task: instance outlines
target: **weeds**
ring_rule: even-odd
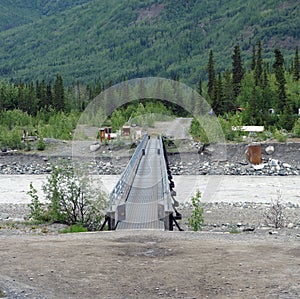
[[[280,190],[277,190],[277,198],[274,200],[272,200],[271,206],[265,213],[265,220],[268,226],[269,225],[275,227],[276,229],[284,226],[284,221],[285,217],[284,212],[284,207],[282,203],[282,194]]]
[[[195,196],[191,198],[193,209],[191,216],[188,219],[188,224],[192,229],[193,231],[197,231],[202,230],[204,222],[204,209],[203,205],[200,201],[201,195],[201,193],[198,189]]]

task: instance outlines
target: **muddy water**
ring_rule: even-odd
[[[177,194],[176,199],[181,202],[188,201],[195,193],[198,188],[201,191],[203,200],[207,202],[245,202],[266,203],[277,198],[279,189],[282,194],[282,201],[289,202],[300,205],[300,176],[278,177],[252,176],[174,176],[175,188]],[[23,204],[29,203],[31,199],[27,194],[31,182],[38,191],[38,195],[42,198],[42,186],[46,179],[46,175],[0,175],[0,203],[10,203]],[[120,176],[99,176],[99,184],[102,183],[105,191],[109,193],[113,188]]]

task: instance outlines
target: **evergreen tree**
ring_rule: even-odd
[[[267,87],[269,82],[268,77],[268,68],[266,64],[263,69],[262,80],[262,88],[266,88]]]
[[[254,71],[256,66],[256,52],[255,45],[253,45],[252,50],[252,58],[250,67],[252,71]]]
[[[26,89],[25,100],[27,104],[27,112],[32,115],[36,115],[37,111],[38,111],[38,107],[37,105],[38,101],[36,97],[36,93],[35,91],[34,84],[35,83],[31,82],[26,86]]]
[[[295,51],[295,55],[293,65],[293,77],[294,81],[299,81],[300,77],[300,65],[299,61],[298,46],[297,46]]]
[[[240,51],[240,49],[238,45],[234,47],[234,53],[232,56],[232,80],[235,98],[236,97],[239,95],[241,84],[242,79],[244,74],[244,70],[242,65],[242,61]]]
[[[245,120],[248,126],[249,125],[262,125],[262,105],[263,101],[262,96],[262,91],[260,87],[254,84],[252,87],[249,99],[246,107],[245,114]]]
[[[51,84],[47,84],[46,89],[46,100],[44,108],[48,111],[51,106],[53,107],[53,102],[52,89]]]
[[[198,89],[197,90],[200,95],[202,95],[202,91],[203,93],[202,88],[202,80],[200,76],[198,83]]]
[[[216,115],[224,114],[223,92],[223,90],[221,74],[219,72],[218,78],[215,78],[212,95],[211,101],[211,105],[213,110]]]
[[[55,110],[59,111],[63,111],[65,108],[65,104],[64,87],[63,80],[61,76],[59,75],[57,75],[53,86],[53,105]]]
[[[44,108],[48,109],[49,105],[47,105],[47,87],[45,81],[46,80],[42,80],[41,84],[37,79],[36,84],[36,94],[38,101],[38,106],[40,110],[40,108]]]
[[[262,51],[261,42],[259,41],[257,45],[258,46],[256,58],[255,69],[254,68],[255,84],[257,86],[261,86],[262,84],[262,75],[263,71],[262,64],[263,66],[262,59]]]
[[[278,104],[278,108],[281,113],[284,109],[286,104],[286,86],[285,88],[286,83],[284,65],[284,59],[279,49],[275,49],[274,53],[275,55],[275,60],[273,64],[273,67],[275,74],[277,88]]]
[[[235,97],[233,88],[232,79],[230,71],[226,70],[224,74],[223,93],[224,108],[224,112],[228,112],[232,111],[236,109],[236,97]]]
[[[208,81],[208,94],[211,99],[213,95],[213,91],[215,79],[214,61],[213,55],[213,51],[211,50],[210,49],[209,58],[209,59],[207,67]]]

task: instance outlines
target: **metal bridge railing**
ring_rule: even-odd
[[[160,202],[159,201],[159,206],[161,207],[159,212],[160,216],[159,217],[164,220],[165,228],[167,230],[173,230],[173,205],[170,187],[170,182],[168,172],[168,168],[166,158],[166,153],[163,141],[161,135],[158,136],[159,142],[160,152],[161,152],[160,156],[161,164],[161,169],[162,185],[163,193],[162,191],[163,196]]]
[[[110,205],[109,209],[107,213],[110,219],[109,226],[111,230],[115,226],[117,213],[115,212],[120,204],[126,201],[139,165],[141,159],[144,154],[144,150],[146,147],[150,136],[146,133],[141,143],[137,147],[134,153],[122,175],[120,179],[112,191],[110,195]]]

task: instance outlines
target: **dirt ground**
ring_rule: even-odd
[[[146,231],[112,232],[48,235],[33,236],[29,235],[0,235],[1,264],[0,269],[0,293],[8,298],[300,298],[300,237],[295,236],[240,234]]]

